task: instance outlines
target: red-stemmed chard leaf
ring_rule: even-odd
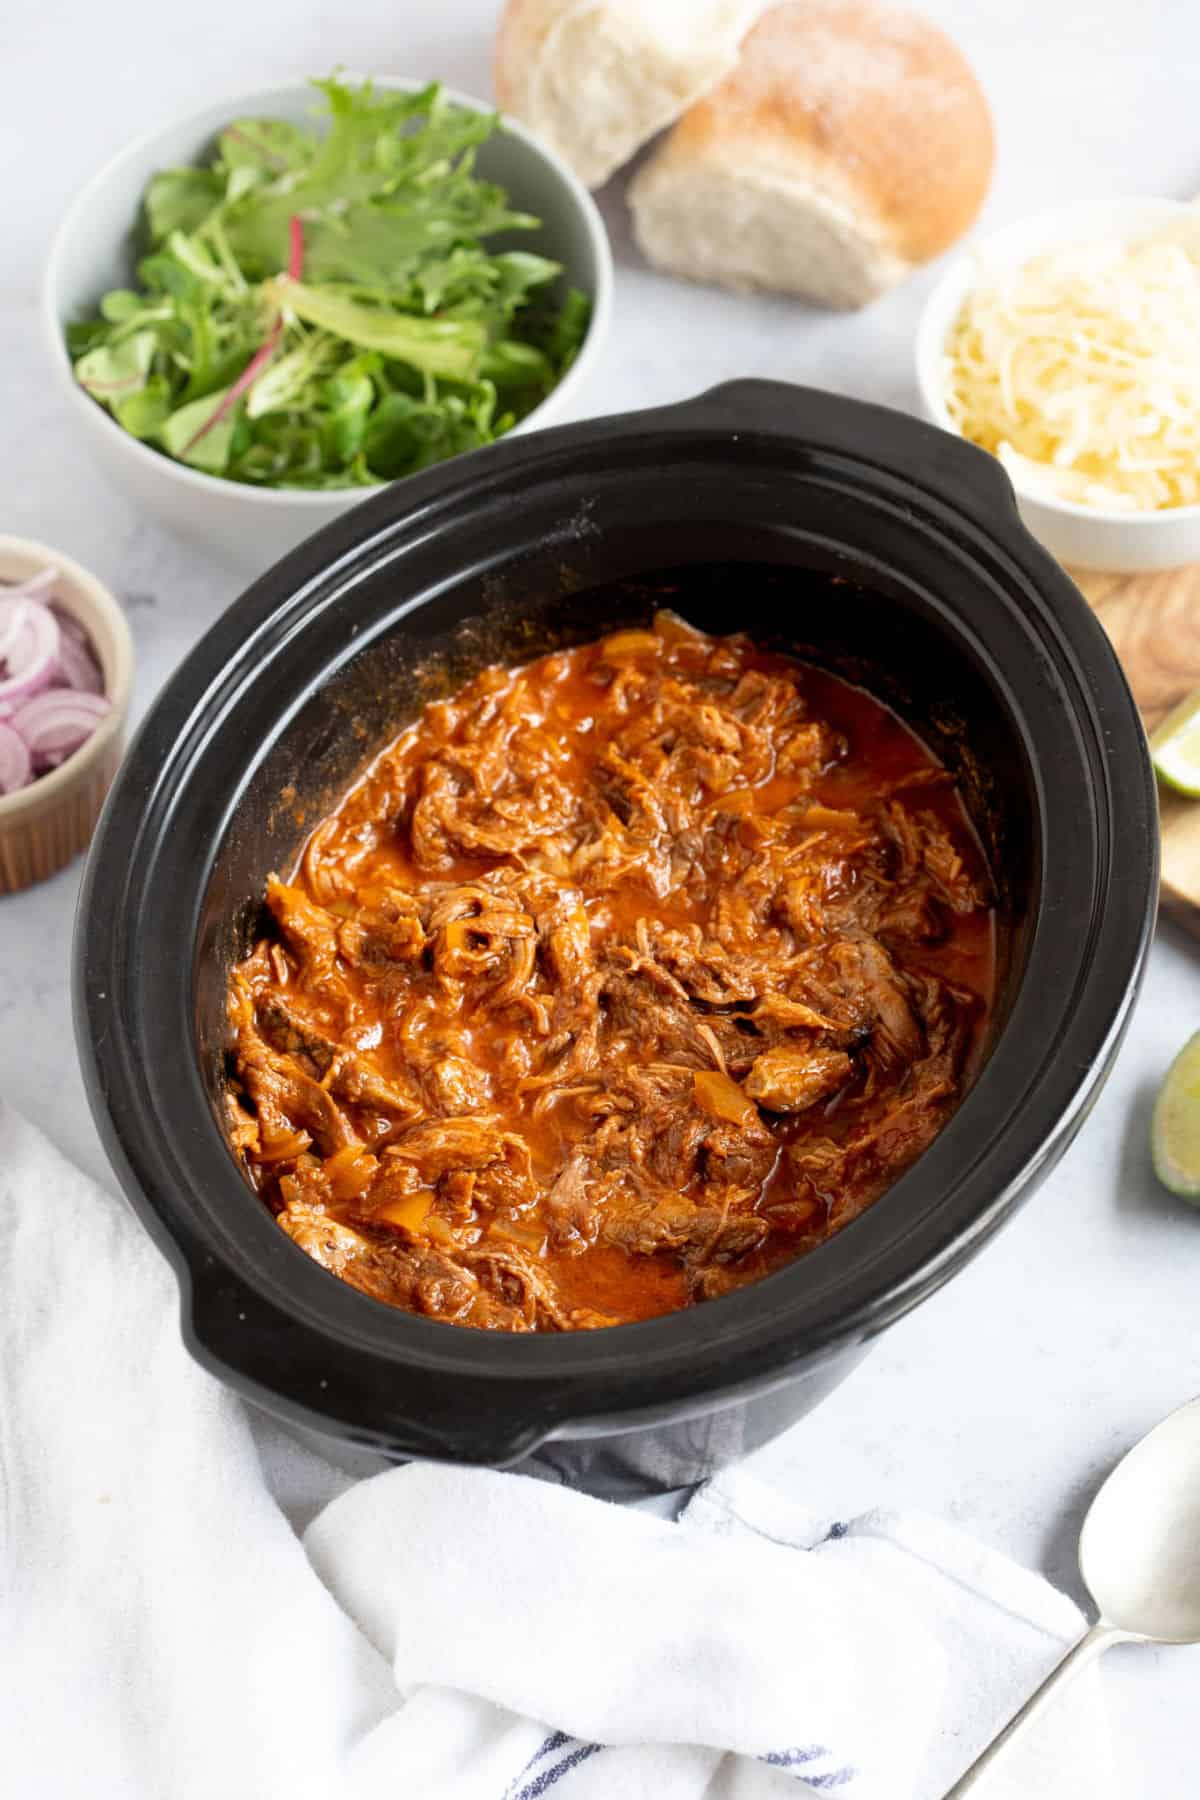
[[[178,460],[185,460],[196,444],[230,412],[271,359],[282,335],[283,323],[282,312],[277,312],[264,342],[208,418],[178,452]],[[299,281],[303,265],[304,244],[302,220],[293,214],[289,221],[290,254],[287,272],[292,279]]]

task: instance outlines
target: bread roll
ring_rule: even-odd
[[[527,124],[569,163],[588,187],[598,186],[639,148],[735,66],[740,40],[759,8],[760,0],[507,0],[496,42],[495,86],[501,108]]]
[[[784,290],[833,307],[860,307],[953,243],[974,220],[987,191],[993,160],[993,136],[988,104],[966,61],[941,31],[923,19],[865,0],[797,0],[768,10],[745,40],[737,68],[685,114],[630,187],[636,237],[649,260],[675,273],[724,285]]]

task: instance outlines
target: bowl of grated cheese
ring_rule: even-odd
[[[917,381],[927,417],[996,455],[1010,476],[1025,525],[1062,561],[1077,568],[1129,571],[1169,568],[1200,560],[1200,207],[1168,199],[1124,198],[1045,213],[1000,230],[954,262],[927,301],[917,335]]]

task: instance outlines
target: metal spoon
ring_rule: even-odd
[[[1200,1642],[1200,1396],[1173,1412],[1130,1450],[1100,1488],[1086,1516],[1080,1536],[1079,1561],[1085,1583],[1097,1605],[1100,1616],[991,1744],[944,1797],[949,1800],[971,1793],[995,1762],[1045,1709],[1062,1685],[1087,1663],[1116,1643],[1191,1644]]]

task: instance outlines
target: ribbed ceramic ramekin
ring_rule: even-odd
[[[0,535],[0,584],[16,584],[51,566],[59,573],[53,598],[84,627],[99,662],[111,708],[90,738],[57,768],[21,790],[0,797],[0,894],[17,892],[56,873],[87,847],[121,757],[133,674],[133,646],[124,614],[115,597],[94,577],[72,559],[34,541]]]

